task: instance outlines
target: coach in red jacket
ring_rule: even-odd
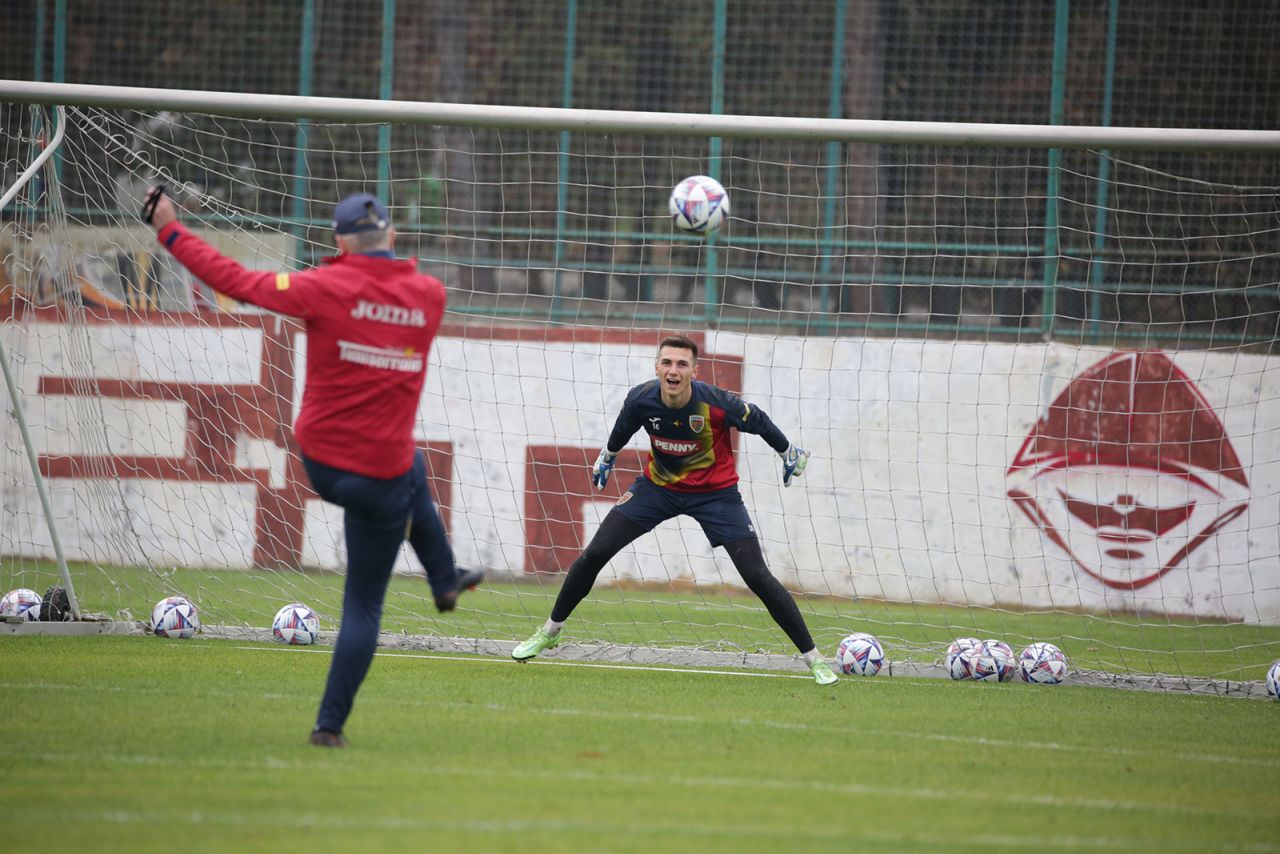
[[[343,507],[348,560],[341,626],[312,741],[315,745],[344,747],[343,727],[375,651],[384,596],[405,533],[427,572],[437,608],[452,611],[460,591],[475,586],[484,576],[479,570],[459,572],[427,484],[424,455],[414,444],[413,431],[429,351],[445,310],[446,290],[437,278],[417,272],[416,261],[396,259],[393,249],[396,234],[384,204],[368,192],[349,196],[336,205],[332,222],[339,254],[313,269],[295,273],[251,271],[225,256],[185,228],[162,190],[152,189],[146,207],[160,243],[199,279],[227,296],[304,320],[307,336],[305,386],[294,432],[310,480],[321,498]]]

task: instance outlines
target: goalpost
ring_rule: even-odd
[[[37,452],[26,422],[17,385],[9,366],[9,358],[0,337],[0,368],[11,403],[14,423],[17,427],[32,475],[32,482],[40,502],[49,536],[49,541],[68,599],[69,617],[75,620],[82,618],[70,573],[61,546],[53,516],[48,492],[40,473]],[[0,211],[4,210],[58,148],[65,135],[65,111],[58,107],[56,130],[52,139],[0,198]]]
[[[740,484],[773,572],[794,592],[823,652],[854,630],[878,635],[896,673],[934,675],[952,637],[999,637],[1015,648],[1046,640],[1064,648],[1078,680],[1251,695],[1280,648],[1280,167],[1280,132],[943,124],[587,111],[270,96],[0,81],[0,177],[17,198],[0,212],[0,336],[31,431],[35,468],[25,456],[15,416],[0,429],[0,585],[41,589],[58,579],[52,517],[84,610],[128,626],[169,593],[193,599],[210,634],[265,638],[277,607],[301,600],[336,630],[344,562],[340,514],[310,493],[288,430],[300,398],[304,337],[300,324],[221,298],[188,277],[136,218],[143,188],[167,183],[202,236],[252,268],[301,269],[329,253],[328,212],[342,194],[369,189],[389,201],[402,255],[414,255],[449,287],[449,315],[433,350],[416,433],[460,564],[486,568],[489,581],[441,619],[407,552],[387,601],[384,642],[504,654],[546,617],[563,572],[643,461],[642,433],[624,453],[606,493],[593,493],[587,473],[628,388],[652,376],[655,343],[663,332],[691,332],[705,351],[701,375],[761,406],[813,459],[802,481],[782,491],[776,455],[754,436],[738,439]],[[568,625],[560,655],[681,663],[792,667],[789,642],[693,523],[668,523],[618,556]],[[696,172],[716,175],[731,195],[733,218],[707,242],[673,232],[665,214],[669,187]],[[66,109],[66,139],[30,183],[17,178],[45,145],[54,108]]]

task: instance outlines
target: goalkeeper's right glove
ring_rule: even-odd
[[[609,479],[612,469],[617,457],[616,453],[609,452],[607,448],[602,450],[591,470],[591,476],[592,482],[598,490],[603,490]]]

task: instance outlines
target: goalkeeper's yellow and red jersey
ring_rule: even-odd
[[[645,476],[656,485],[679,492],[707,492],[732,486],[739,482],[729,429],[760,435],[776,452],[784,453],[789,445],[788,439],[763,410],[749,404],[733,393],[700,381],[693,381],[690,401],[681,409],[668,408],[662,401],[659,381],[655,379],[632,388],[626,398],[607,443],[608,451],[617,453],[641,427],[649,436],[651,453],[645,469]]]
[[[400,476],[412,467],[415,448],[413,432],[430,349],[442,319],[446,300],[445,288],[437,278],[417,272],[416,261],[395,259],[390,253],[346,254],[326,260],[321,267],[294,273],[247,270],[174,221],[159,231],[157,238],[193,274],[218,292],[275,312],[302,318],[307,332],[305,388],[293,431],[302,452],[319,463],[380,480]]]

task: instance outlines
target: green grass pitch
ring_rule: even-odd
[[[322,750],[305,744],[329,662],[328,651],[214,640],[170,641],[148,637],[53,638],[0,637],[0,712],[9,760],[0,779],[0,806],[12,845],[43,851],[374,851],[722,851],[1279,850],[1280,703],[1094,688],[849,677],[824,690],[798,674],[736,673],[536,661],[525,666],[494,658],[387,652],[376,657],[347,729],[349,750]]]

